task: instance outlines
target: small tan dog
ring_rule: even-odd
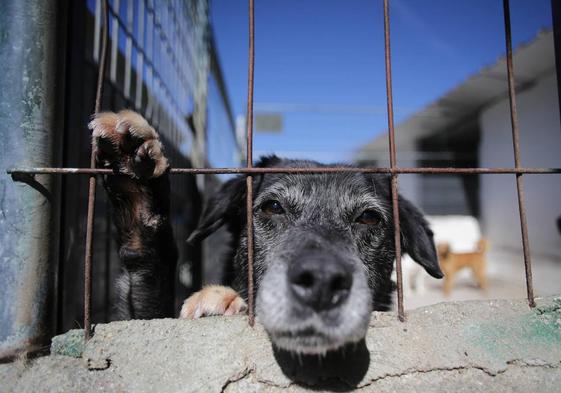
[[[445,275],[444,282],[444,292],[446,296],[450,295],[453,285],[456,273],[464,268],[469,268],[473,271],[475,278],[479,285],[484,291],[487,287],[486,266],[486,252],[488,248],[488,241],[482,237],[477,243],[477,249],[472,252],[466,252],[458,253],[452,252],[449,244],[445,243],[437,245],[437,250],[441,268]]]

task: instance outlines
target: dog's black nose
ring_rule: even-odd
[[[335,307],[339,305],[348,297],[352,284],[352,274],[351,269],[332,255],[316,252],[303,254],[293,262],[288,272],[288,277],[291,290],[295,297],[300,301],[317,311],[327,310]]]

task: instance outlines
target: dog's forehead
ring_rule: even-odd
[[[279,174],[265,175],[258,191],[258,200],[274,197],[286,199],[295,204],[316,204],[321,203],[327,206],[331,205],[335,208],[353,207],[358,204],[367,205],[384,205],[383,196],[379,193],[375,183],[360,173],[335,173],[333,174]]]

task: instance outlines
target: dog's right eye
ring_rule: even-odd
[[[279,201],[273,200],[268,200],[261,205],[261,210],[266,214],[271,216],[273,215],[284,214],[284,210],[282,206]]]
[[[379,213],[373,210],[369,209],[366,209],[358,218],[357,216],[356,222],[367,225],[375,225],[379,224],[381,220],[380,215]]]

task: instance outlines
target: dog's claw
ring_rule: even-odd
[[[207,316],[218,315],[231,315],[242,314],[247,310],[247,306],[244,300],[232,289],[229,287],[214,285],[204,287],[201,291],[195,293],[185,300],[180,313],[179,318],[184,319],[195,319]]]
[[[135,178],[146,179],[160,177],[168,167],[168,162],[163,153],[162,145],[156,132],[142,116],[135,112],[128,110],[123,110],[118,113],[106,112],[97,114],[88,125],[92,132],[92,141],[96,154],[96,159],[99,166],[104,167],[116,167],[122,173]]]

